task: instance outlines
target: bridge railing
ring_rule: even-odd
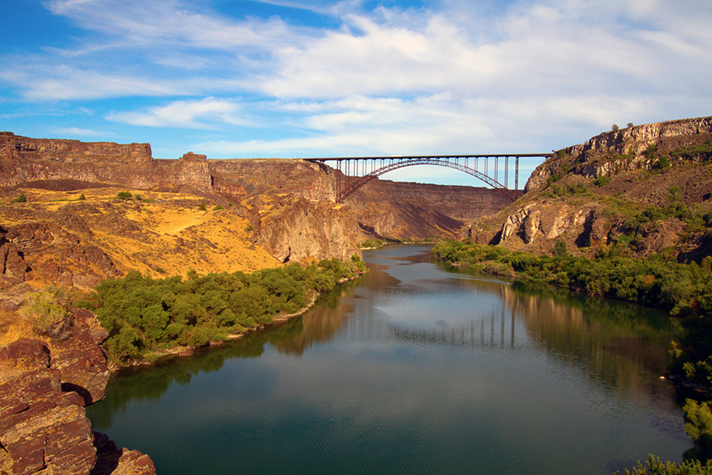
[[[326,165],[330,162],[337,171],[336,176],[336,202],[341,203],[349,196],[375,178],[391,171],[405,167],[421,165],[433,165],[449,167],[472,175],[503,194],[513,202],[519,195],[519,162],[521,157],[549,157],[551,153],[537,154],[494,154],[448,155],[392,156],[315,158],[305,159],[309,161],[322,163]],[[510,178],[513,174],[514,188],[510,187]]]

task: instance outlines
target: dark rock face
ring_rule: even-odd
[[[84,401],[76,392],[62,392],[60,371],[46,368],[21,372],[5,377],[0,384],[0,442],[6,453],[4,465],[12,470],[16,474],[32,474],[48,469],[58,472],[76,474],[88,474],[97,458],[92,442],[91,428],[84,409]]]
[[[66,337],[62,340],[53,344],[53,356],[50,367],[60,371],[63,389],[77,392],[84,400],[86,406],[100,400],[104,397],[104,391],[110,377],[110,373],[106,363],[106,356],[99,345],[108,337],[108,332],[99,326],[93,314],[85,309],[73,309],[74,323]]]
[[[0,271],[0,290],[8,290],[32,278],[31,270],[39,276],[64,285],[91,288],[104,278],[118,276],[119,272],[110,258],[102,250],[85,242],[91,235],[91,229],[75,215],[58,214],[57,216],[46,216],[47,221],[22,224],[0,228]],[[33,269],[27,264],[26,259],[32,257],[41,262]],[[35,220],[43,216],[34,216]]]
[[[97,461],[89,475],[156,475],[156,470],[150,457],[134,450],[122,449],[118,449],[115,443],[108,438],[105,434],[94,432],[94,445],[97,451]]]
[[[49,345],[39,340],[21,339],[0,349],[0,472],[26,475],[55,473],[83,475],[134,474],[155,475],[155,468],[149,457],[138,452],[125,449],[120,450],[104,436],[93,434],[83,406],[102,398],[109,375],[104,354],[98,344],[108,336],[90,311],[73,309],[74,323],[67,338]]]
[[[9,132],[2,132],[0,136],[0,156],[25,160],[45,160],[66,162],[85,161],[89,158],[93,161],[125,163],[147,163],[152,161],[150,144],[119,144],[108,142],[100,142],[88,143],[75,140],[43,139],[35,139],[15,135]]]

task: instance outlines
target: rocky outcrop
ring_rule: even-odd
[[[205,155],[188,152],[177,160],[153,159],[148,144],[85,143],[71,140],[36,139],[17,136],[8,132],[0,135],[0,186],[13,187],[29,185],[49,189],[55,181],[84,188],[98,184],[118,186],[133,190],[179,191],[193,193],[235,210],[239,208],[254,221],[252,242],[263,244],[281,260],[294,260],[306,256],[319,259],[346,256],[359,251],[353,246],[367,237],[395,239],[456,237],[464,221],[497,211],[509,201],[495,191],[479,188],[396,183],[376,179],[350,197],[342,211],[334,207],[335,179],[340,172],[321,163],[295,159],[258,159],[208,160]],[[62,246],[61,259],[49,256],[29,271],[20,269],[22,261],[43,251],[33,248],[20,236],[5,239],[16,247],[10,246],[1,251],[9,265],[5,274],[6,285],[18,285],[34,275],[69,285],[91,287],[101,278],[114,276],[110,262],[96,263],[103,259],[98,248],[80,244],[92,239],[87,226],[69,213],[59,227],[38,231],[37,238],[49,246],[54,257]],[[301,200],[313,203],[314,213],[305,204],[283,205]],[[6,231],[26,235],[30,230],[14,227]],[[49,244],[43,238],[47,233],[57,238]],[[109,220],[113,214],[108,210],[101,210]],[[137,236],[138,231],[127,230]]]
[[[86,242],[91,236],[91,229],[76,214],[60,212],[57,216],[47,216],[48,221],[31,222],[0,228],[0,261],[5,261],[0,273],[0,289],[7,290],[35,277],[41,277],[51,282],[83,288],[91,288],[104,278],[118,276],[119,272],[110,258],[97,247]],[[34,268],[30,267],[26,262],[31,259],[38,264]],[[34,220],[42,219],[41,215],[33,215]]]
[[[563,240],[571,252],[592,257],[601,249],[604,253],[613,245],[620,245],[616,252],[644,257],[663,251],[674,253],[683,261],[690,259],[699,261],[712,252],[706,244],[708,228],[702,227],[703,215],[712,210],[712,185],[707,164],[712,158],[712,117],[635,126],[604,133],[583,144],[560,150],[536,169],[527,184],[527,193],[523,198],[497,215],[474,224],[472,240],[482,242],[481,230],[490,229],[501,223],[499,244],[515,249],[538,253],[550,253],[554,240]],[[696,222],[691,224],[692,214],[697,214]]]
[[[328,257],[334,257],[344,260],[360,252],[355,245],[365,239],[359,233],[359,229],[355,218],[349,215],[348,210],[326,201],[313,202],[305,199],[299,199],[286,204],[275,213],[261,219],[258,244],[264,245],[272,255],[283,262],[296,262],[307,259],[322,259]]]
[[[135,451],[117,450],[104,436],[92,433],[90,422],[86,416],[85,405],[101,398],[109,375],[104,354],[97,343],[106,338],[106,332],[100,328],[91,312],[74,309],[74,324],[61,341],[53,341],[48,344],[40,340],[22,339],[0,349],[0,473],[28,474],[51,474],[55,473],[84,475],[133,474],[155,474],[155,467],[148,457]]]
[[[629,127],[604,133],[592,138],[588,142],[563,149],[535,169],[528,181],[525,190],[535,192],[544,189],[552,178],[560,177],[568,173],[573,173],[589,178],[596,178],[602,176],[609,176],[625,171],[643,168],[650,169],[656,165],[658,157],[678,148],[701,143],[712,137],[712,116],[703,118],[687,119]]]
[[[93,162],[139,164],[151,163],[152,159],[151,148],[149,144],[118,144],[110,142],[98,142],[90,143],[73,140],[51,139],[39,139],[17,136],[10,132],[0,132],[0,156],[5,159],[17,159],[23,161]]]

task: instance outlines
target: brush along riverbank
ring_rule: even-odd
[[[305,267],[298,264],[292,264],[277,268],[260,270],[252,273],[213,273],[202,276],[190,271],[185,279],[180,276],[158,279],[134,271],[123,278],[104,281],[95,287],[95,292],[76,302],[76,305],[95,311],[102,326],[110,333],[104,345],[112,367],[150,363],[165,355],[190,353],[195,348],[239,337],[247,332],[300,315],[312,305],[320,293],[332,290],[339,284],[358,277],[367,270],[359,256],[354,255],[349,261],[342,262],[337,259],[323,260]]]

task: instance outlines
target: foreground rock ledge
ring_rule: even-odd
[[[57,345],[56,355],[51,352],[48,345],[40,340],[22,339],[0,349],[0,474],[127,475],[131,474],[156,475],[154,464],[148,456],[128,449],[120,449],[104,435],[92,431],[90,422],[86,415],[85,405],[102,398],[109,374],[105,364],[105,356],[95,339],[104,337],[91,326],[90,315],[79,313],[66,338]]]

